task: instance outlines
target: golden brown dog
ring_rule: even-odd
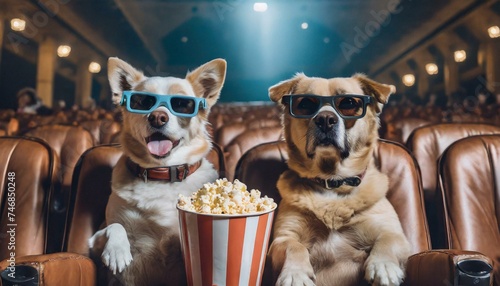
[[[388,189],[388,178],[376,168],[372,154],[377,145],[379,121],[378,114],[396,87],[378,83],[358,73],[350,78],[335,78],[329,79],[308,77],[298,73],[293,79],[281,82],[269,89],[270,98],[284,106],[283,122],[285,137],[289,153],[288,170],[282,174],[277,184],[282,199],[274,227],[274,239],[269,251],[278,285],[357,285],[369,282],[375,285],[399,285],[404,277],[404,267],[410,252],[410,247],[394,209],[385,196]]]

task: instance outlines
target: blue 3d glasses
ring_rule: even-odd
[[[201,98],[182,95],[162,95],[139,91],[123,91],[122,98],[120,104],[121,106],[125,106],[128,111],[133,113],[146,114],[150,113],[160,106],[165,106],[173,115],[181,117],[193,117],[198,114],[199,108],[206,109],[207,105],[205,98]]]

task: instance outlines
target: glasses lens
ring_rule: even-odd
[[[317,112],[320,107],[321,103],[319,98],[310,96],[292,96],[292,110],[295,115],[304,116],[308,116],[313,115]]]
[[[195,110],[195,100],[193,99],[174,97],[171,100],[171,106],[173,111],[178,113],[187,114],[193,114]]]
[[[335,105],[338,111],[344,116],[361,116],[363,113],[364,106],[363,99],[359,97],[347,96],[345,97],[339,97],[335,98]]]
[[[156,99],[154,96],[142,94],[135,94],[135,93],[131,95],[130,102],[130,107],[135,110],[148,110],[152,108],[156,103]]]

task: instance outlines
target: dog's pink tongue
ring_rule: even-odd
[[[167,154],[172,148],[173,144],[170,140],[161,140],[159,141],[150,141],[147,145],[148,148],[151,154],[158,156],[163,156]]]

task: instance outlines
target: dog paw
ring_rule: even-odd
[[[404,276],[404,272],[401,268],[398,263],[388,260],[381,260],[369,259],[366,266],[365,273],[365,279],[370,282],[374,285],[387,286],[392,286],[399,285],[402,283]]]
[[[105,265],[111,270],[113,274],[120,273],[130,264],[133,259],[131,253],[130,249],[130,245],[128,241],[116,242],[109,240],[105,247],[102,254],[102,260]]]
[[[96,245],[96,238],[97,240],[96,236],[91,236],[93,237],[89,238],[87,242],[88,242],[88,245],[89,249],[93,249]]]
[[[88,241],[89,250],[90,249],[94,249],[96,248],[102,250],[103,246],[104,247],[106,241],[105,234],[105,230],[99,230],[101,231],[97,231]]]
[[[293,271],[288,271],[284,270],[280,274],[276,283],[276,286],[315,286],[315,277],[314,273],[310,272],[311,273],[300,271],[295,270]]]

